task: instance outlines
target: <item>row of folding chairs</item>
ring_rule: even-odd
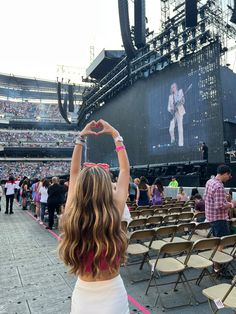
[[[187,206],[194,207],[195,202],[193,201],[186,201],[188,202],[181,201],[177,201],[175,202],[168,202],[164,203],[161,205],[153,205],[139,206],[135,203],[131,203],[127,202],[127,206],[131,209],[129,210],[139,210],[145,208],[169,208],[178,206],[179,207],[183,207]]]
[[[187,212],[185,213],[176,214],[160,215],[156,215],[148,217],[144,217],[140,216],[139,217],[134,219],[129,223],[128,228],[129,231],[134,231],[138,229],[141,229],[157,227],[163,225],[170,225],[168,224],[174,225],[182,223],[185,223],[193,221],[195,222],[200,220],[203,221],[205,220],[205,214],[203,213],[198,213],[194,215],[195,214],[191,212]]]
[[[233,272],[234,270],[231,263],[236,255],[236,235],[232,235],[219,238],[202,238],[194,242],[192,236],[194,228],[193,224],[184,224],[177,226],[168,226],[155,229],[149,229],[136,231],[131,234],[128,249],[127,248],[128,255],[138,255],[142,257],[140,267],[141,270],[146,261],[151,269],[151,274],[146,291],[146,295],[150,287],[155,286],[158,291],[155,306],[159,297],[162,308],[166,308],[162,300],[158,286],[159,278],[164,274],[179,274],[175,283],[174,290],[181,283],[186,283],[188,288],[186,292],[189,296],[189,302],[193,299],[197,304],[199,301],[192,290],[184,273],[185,269],[196,269],[201,271],[195,283],[199,285],[205,274],[209,275],[213,283],[215,283],[214,278],[209,271],[209,267],[213,266],[213,262],[222,265],[231,266]],[[150,253],[153,249],[157,255],[155,259],[150,258]],[[197,226],[205,224],[205,227],[209,227],[209,223],[202,223]],[[219,247],[223,248],[222,251],[217,250]]]
[[[185,212],[191,212],[191,207],[188,206],[184,207],[179,207],[175,206],[177,207],[165,208],[152,208],[146,209],[148,208],[143,208],[139,210],[136,210],[130,211],[131,217],[133,218],[141,216],[145,216],[162,215],[173,214],[177,214]]]

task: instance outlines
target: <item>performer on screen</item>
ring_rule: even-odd
[[[177,122],[178,134],[178,146],[184,146],[183,129],[183,117],[185,113],[185,110],[184,105],[185,101],[184,94],[182,89],[178,89],[177,83],[173,83],[171,86],[169,98],[168,103],[168,111],[172,114],[172,118],[170,122],[169,131],[171,139],[171,144],[175,143],[175,130],[176,124]]]

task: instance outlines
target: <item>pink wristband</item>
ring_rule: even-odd
[[[125,146],[123,145],[124,146],[120,146],[116,147],[116,152],[121,152],[119,151],[125,150]]]

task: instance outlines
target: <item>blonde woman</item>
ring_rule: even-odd
[[[124,257],[127,245],[126,236],[121,227],[121,218],[127,199],[127,193],[129,182],[129,163],[122,137],[119,135],[118,131],[102,119],[97,122],[93,121],[87,124],[85,128],[79,133],[74,150],[72,158],[70,174],[70,182],[67,201],[64,213],[62,219],[62,240],[59,246],[59,254],[65,264],[69,266],[72,273],[78,276],[72,297],[71,314],[78,314],[82,313],[91,314],[129,314],[127,294],[122,280],[119,274],[120,263]],[[106,133],[112,136],[115,144],[120,168],[120,171],[115,191],[112,187],[111,177],[102,164],[89,164],[81,170],[81,158],[83,146],[85,145],[85,136],[99,136]],[[98,133],[95,129],[101,129]]]

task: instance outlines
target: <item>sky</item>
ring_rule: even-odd
[[[0,1],[1,20],[0,21],[1,37],[0,60],[0,72],[10,74],[40,78],[55,80],[58,76],[62,78],[63,74],[61,65],[66,66],[67,75],[76,76],[80,76],[90,64],[90,47],[94,46],[94,56],[96,57],[104,48],[109,49],[121,49],[122,42],[120,30],[117,0],[19,0]],[[160,0],[146,0],[146,13],[149,22],[147,26],[152,30],[157,31],[160,24]],[[130,11],[131,23],[132,24],[133,11]],[[131,8],[133,0],[129,0]]]
[[[55,80],[59,77],[58,79],[71,77],[73,82],[78,83],[81,79],[81,75],[85,75],[85,69],[90,65],[90,46],[94,47],[94,54],[95,58],[103,49],[121,49],[122,41],[120,31],[118,8],[118,0],[23,0],[1,0],[0,5],[1,18],[0,21],[1,37],[0,60],[0,73],[10,74]],[[146,0],[146,15],[148,19],[147,27],[157,33],[160,27],[160,0]],[[230,63],[236,68],[236,56],[235,51],[231,52]],[[128,0],[130,5],[130,13],[131,25],[133,25],[133,0]],[[66,73],[62,71],[64,66]]]

